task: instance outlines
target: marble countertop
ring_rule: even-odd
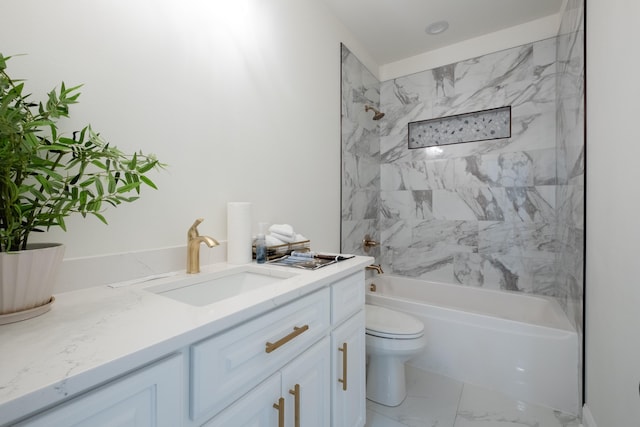
[[[359,271],[374,261],[369,257],[356,257],[312,271],[268,265],[270,269],[297,274],[291,278],[206,306],[198,307],[179,302],[144,289],[188,276],[183,270],[172,277],[118,287],[100,286],[58,294],[50,312],[25,321],[0,326],[0,425],[19,418],[59,402],[184,347],[328,285],[334,281]],[[201,276],[239,267],[219,263],[203,266]]]

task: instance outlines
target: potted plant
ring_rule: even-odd
[[[69,116],[69,106],[77,102],[80,86],[68,88],[62,83],[59,89],[49,92],[46,102],[34,103],[25,92],[23,81],[12,79],[7,72],[7,58],[0,54],[0,324],[32,317],[47,311],[52,301],[52,290],[58,266],[62,260],[64,247],[59,244],[30,245],[28,240],[31,233],[44,231],[56,226],[66,231],[65,218],[72,214],[91,215],[106,224],[103,208],[137,200],[142,184],[155,189],[155,184],[148,178],[147,173],[162,166],[153,155],[145,155],[140,152],[128,155],[108,143],[88,125],[70,135],[59,132],[58,120]]]

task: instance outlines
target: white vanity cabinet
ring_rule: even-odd
[[[328,334],[330,326],[330,290],[326,288],[292,302],[229,330],[191,346],[191,418],[198,423],[210,418],[244,395],[266,378],[270,376],[311,346]]]
[[[366,413],[365,364],[366,360],[365,347],[365,333],[364,329],[365,321],[364,310],[360,310],[332,332],[331,340],[333,355],[332,416],[332,427],[361,427],[365,425]]]
[[[366,419],[366,376],[365,323],[364,302],[365,296],[364,271],[350,276],[335,283],[332,287],[332,328],[331,339],[332,361],[332,418],[331,427],[363,427]]]
[[[364,271],[336,281],[328,288],[294,302],[231,331],[195,345],[192,354],[192,416],[195,421],[212,412],[218,413],[205,426],[228,426],[329,427],[364,427],[366,410],[365,397]],[[265,354],[265,344],[258,338],[285,336],[294,326],[299,328],[308,324],[316,333],[301,333],[283,346],[279,357]],[[310,341],[322,339],[304,352],[305,341],[295,341],[305,336]],[[321,330],[324,338],[317,335]],[[276,371],[277,365],[283,366]]]
[[[115,296],[113,310],[120,314],[109,316],[112,312],[105,308],[94,315],[85,309],[84,328],[70,331],[72,337],[92,336],[89,346],[96,340],[96,348],[114,349],[103,365],[79,358],[53,362],[46,366],[56,368],[58,364],[72,362],[87,369],[71,376],[62,371],[50,382],[12,402],[0,402],[0,427],[197,427],[201,426],[363,427],[365,418],[364,271],[344,262],[350,273],[347,277],[339,264],[317,273],[311,271],[306,282],[302,274],[298,277],[299,287],[246,306],[230,313],[239,319],[224,318],[200,321],[208,316],[207,308],[193,308],[157,300],[132,291],[130,298],[145,301],[134,310],[117,310],[129,296],[125,290],[96,290],[95,295]],[[138,340],[134,347],[119,339],[123,323],[131,326],[130,334],[144,341],[149,327],[166,320],[158,317],[166,312],[166,306],[178,312],[171,320],[181,319],[185,326],[168,328],[172,335],[154,332],[143,346]],[[64,401],[49,396],[65,384],[75,391],[86,390]],[[92,368],[111,373],[112,379],[98,383],[92,379]],[[50,351],[48,347],[33,345],[43,354],[60,355],[60,350]],[[101,335],[91,335],[93,325],[99,325]],[[75,343],[71,340],[58,346],[63,349]],[[356,260],[358,268],[371,260]],[[45,400],[37,398],[39,392],[48,393]],[[96,304],[105,300],[95,296]],[[313,291],[303,288],[313,285]]]
[[[251,426],[278,427],[326,427],[330,425],[330,401],[329,378],[330,365],[329,338],[325,337],[278,372],[267,379],[204,425],[208,427],[247,427]]]
[[[119,380],[114,381],[96,390],[89,392],[20,423],[11,425],[18,427],[44,427],[63,426],[86,427],[173,427],[182,425],[183,419],[182,401],[183,377],[183,356],[178,354],[139,370]]]
[[[325,338],[288,365],[282,371],[282,394],[285,398],[285,427],[325,427],[330,425],[330,370],[331,366],[330,343],[329,336]]]

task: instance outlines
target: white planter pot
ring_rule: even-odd
[[[23,320],[37,316],[49,310],[50,306],[53,301],[52,293],[57,273],[64,256],[64,246],[60,244],[33,244],[28,246],[27,250],[21,251],[0,253],[0,324]]]

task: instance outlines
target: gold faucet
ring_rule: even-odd
[[[367,266],[366,265],[366,269],[371,269],[377,271],[378,274],[382,274],[384,273],[382,269],[381,265],[372,264]]]
[[[187,235],[188,243],[187,266],[187,273],[192,274],[200,272],[200,265],[199,252],[201,243],[205,243],[209,248],[219,245],[218,241],[208,236],[200,236],[196,227],[205,219],[201,218],[198,218],[189,229]]]

